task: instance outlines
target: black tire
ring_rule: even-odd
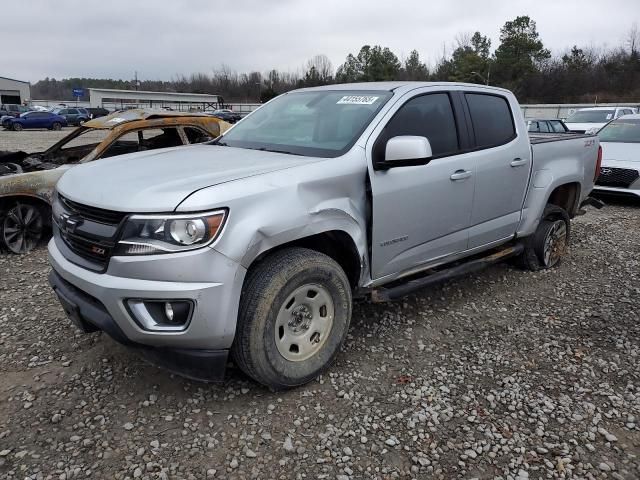
[[[329,367],[335,359],[347,335],[351,317],[352,303],[350,284],[344,271],[332,258],[319,252],[302,248],[290,248],[273,253],[268,256],[248,272],[242,292],[236,332],[232,352],[233,360],[244,372],[255,380],[274,390],[284,389],[302,385],[312,380]],[[313,332],[318,322],[331,321],[323,333]],[[314,302],[322,303],[324,299],[330,299],[328,305],[318,307]],[[278,325],[284,318],[290,318],[285,324]],[[333,315],[327,314],[327,308],[333,309]],[[286,351],[287,339],[290,344]],[[324,319],[320,320],[324,309]]]
[[[27,203],[16,202],[7,209],[0,220],[0,240],[5,247],[11,252],[17,254],[24,254],[29,252],[38,246],[44,234],[44,220],[42,212],[38,206]]]
[[[12,126],[12,129],[15,131],[19,131],[23,130],[23,129],[22,125],[18,123],[14,123]]]
[[[560,264],[569,244],[571,231],[570,218],[567,212],[559,206],[549,204],[545,209],[543,213],[542,218],[534,234],[525,239],[525,250],[516,260],[516,264],[520,267],[532,271],[536,271],[553,268]]]
[[[53,122],[52,126],[52,130],[57,131],[61,130],[62,126],[61,127],[61,123],[57,122]]]

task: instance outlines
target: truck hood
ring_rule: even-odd
[[[72,201],[104,209],[133,213],[173,211],[187,196],[200,189],[219,184],[322,160],[320,159],[269,152],[210,145],[196,145],[123,155],[83,164],[69,170],[57,184],[57,190]]]
[[[603,161],[625,161],[640,162],[640,143],[603,142],[601,143],[603,154]]]

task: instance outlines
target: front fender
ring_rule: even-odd
[[[362,263],[367,259],[366,217],[366,165],[359,159],[342,158],[323,161],[213,186],[194,193],[180,205],[179,211],[200,211],[213,208],[227,207],[230,212],[219,240],[211,247],[247,268],[254,260],[267,251],[284,244],[322,233],[334,231],[344,232],[352,239]]]

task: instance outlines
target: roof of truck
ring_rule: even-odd
[[[459,86],[479,88],[484,88],[494,90],[507,91],[507,90],[497,87],[480,84],[465,83],[459,82],[434,82],[412,81],[390,81],[388,82],[364,82],[354,83],[334,84],[300,89],[295,91],[326,90],[358,90],[381,91],[394,91],[398,89],[404,89],[409,90],[422,87],[434,87],[439,86],[448,87]]]

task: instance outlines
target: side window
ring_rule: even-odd
[[[63,109],[58,112],[59,115],[64,115],[68,114],[68,110],[67,109]]]
[[[101,158],[105,158],[123,154],[136,152],[139,151],[138,131],[130,132],[123,135],[113,142],[101,156]]]
[[[534,133],[539,132],[539,122],[537,121],[529,121],[528,124],[528,132],[530,132]]]
[[[374,156],[383,160],[387,141],[396,136],[408,135],[425,137],[429,140],[434,156],[452,154],[459,150],[458,134],[454,115],[449,96],[446,92],[415,97],[406,102],[396,113],[383,130],[374,147]]]
[[[69,109],[68,111],[68,115],[69,114],[75,115],[78,114],[78,110],[76,109]]]
[[[192,127],[185,127],[184,131],[187,137],[189,144],[195,144],[204,142],[209,141],[213,139],[209,134],[202,130],[198,128]]]
[[[142,139],[141,146],[149,150],[161,148],[166,148],[184,145],[183,144],[177,129],[173,127],[161,129],[157,128],[144,130],[142,132]]]
[[[467,93],[465,96],[470,110],[475,137],[477,147],[484,148],[494,147],[505,144],[515,138],[515,129],[511,112],[508,102],[504,97],[494,95]]]
[[[557,133],[564,133],[565,131],[562,125],[559,121],[550,121],[549,123],[551,126],[553,131]]]

